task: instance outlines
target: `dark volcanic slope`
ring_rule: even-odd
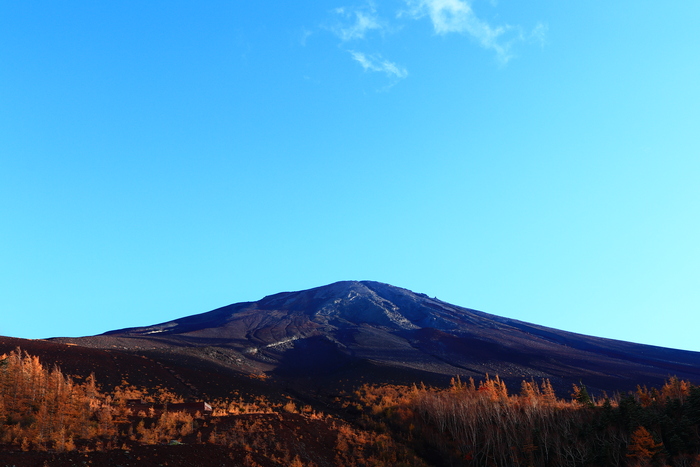
[[[386,374],[401,372],[407,375],[462,375],[480,378],[486,373],[514,379],[547,377],[562,385],[581,380],[592,387],[607,389],[631,389],[637,384],[659,384],[671,374],[700,383],[700,353],[669,349],[580,335],[526,323],[456,306],[383,283],[346,281],[304,291],[275,294],[256,302],[242,303],[152,326],[113,331],[103,335],[77,339],[61,339],[92,347],[155,350],[176,349],[244,371],[268,371],[285,377],[325,376],[371,365],[386,370]]]

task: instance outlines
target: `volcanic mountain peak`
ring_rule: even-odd
[[[383,326],[394,329],[414,329],[418,328],[405,313],[412,307],[406,307],[407,303],[417,304],[419,296],[408,290],[377,282],[365,281],[344,281],[304,291],[278,294],[266,297],[257,303],[260,310],[287,310],[292,313],[300,313],[305,315],[311,320],[320,324],[341,323],[358,325],[362,323]]]
[[[286,326],[283,338],[294,337],[320,327],[327,330],[334,330],[340,327],[365,325],[378,326],[388,330],[409,330],[421,328],[428,324],[439,329],[452,329],[456,327],[443,316],[448,309],[453,315],[456,308],[420,294],[379,282],[365,281],[344,281],[302,291],[279,293],[265,297],[257,302],[244,302],[227,306],[208,312],[190,316],[151,326],[125,329],[104,333],[137,336],[160,334],[194,334],[211,336],[216,332],[222,337],[241,337],[231,335],[231,331],[241,328],[234,323],[239,323],[248,330],[261,328]]]
[[[72,340],[76,343],[95,347],[146,350],[166,349],[170,352],[184,352],[253,372],[265,371],[297,376],[302,375],[333,374],[358,365],[371,364],[407,375],[456,375],[480,377],[487,373],[507,378],[549,378],[562,383],[584,379],[600,388],[616,389],[633,380],[637,384],[658,384],[672,374],[693,381],[700,381],[700,354],[575,334],[493,315],[457,306],[395,286],[371,281],[344,281],[307,290],[274,294],[255,302],[245,302],[151,326],[112,331],[103,335]]]

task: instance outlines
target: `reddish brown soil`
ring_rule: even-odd
[[[280,393],[278,385],[253,377],[249,374],[220,366],[207,361],[190,357],[186,354],[172,353],[165,351],[154,351],[139,353],[123,350],[107,350],[43,340],[22,339],[0,336],[0,355],[20,348],[21,350],[38,357],[44,366],[50,368],[57,365],[64,374],[80,381],[91,374],[95,375],[98,386],[104,391],[110,392],[124,380],[139,388],[163,388],[188,400],[209,400],[230,398],[233,394],[254,396],[263,395],[272,400],[279,400]]]
[[[7,446],[0,447],[0,466],[54,466],[59,467],[91,465],[100,466],[259,466],[265,467],[288,466],[297,456],[303,465],[330,466],[338,465],[336,445],[339,427],[344,424],[330,419],[315,419],[299,414],[247,414],[224,417],[215,417],[203,422],[201,428],[195,433],[186,437],[183,444],[169,445],[141,445],[130,443],[127,449],[85,452],[21,452]],[[217,439],[217,445],[206,442],[213,432]]]
[[[40,340],[22,339],[0,336],[0,354],[7,353],[18,348],[34,356],[38,356],[43,365],[49,368],[57,364],[64,374],[80,379],[94,373],[99,384],[104,388],[109,390],[120,384],[124,377],[134,384],[142,383],[143,387],[153,387],[160,386],[168,388],[177,393],[187,392],[187,387],[180,382],[167,368],[153,360],[142,356],[114,350],[104,350]]]
[[[6,466],[41,467],[49,466],[54,467],[69,467],[90,465],[104,467],[121,466],[125,467],[176,466],[188,467],[197,466],[205,467],[210,466],[243,466],[247,453],[240,449],[230,449],[225,447],[212,445],[182,445],[178,446],[139,446],[127,451],[117,450],[105,452],[95,452],[85,453],[75,452],[59,453],[37,452],[0,452],[0,465]],[[264,464],[265,459],[253,459],[262,465],[275,465],[273,464]]]

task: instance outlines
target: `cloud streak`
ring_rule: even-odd
[[[469,2],[465,0],[405,0],[408,7],[407,15],[415,19],[420,19],[426,17],[430,19],[436,34],[443,35],[451,33],[458,33],[470,35],[484,48],[495,51],[500,61],[505,63],[512,57],[510,50],[513,40],[508,41],[502,40],[504,34],[513,28],[507,25],[503,26],[493,26],[476,16]]]
[[[381,55],[377,54],[367,55],[361,52],[350,51],[352,58],[360,64],[365,71],[382,72],[388,76],[400,79],[406,78],[408,75],[408,71],[404,68],[383,58]]]
[[[381,35],[384,39],[404,29],[405,23],[428,19],[432,25],[435,34],[442,36],[452,34],[459,34],[471,37],[481,48],[494,52],[498,61],[504,65],[514,56],[513,49],[518,43],[529,42],[544,45],[547,31],[547,25],[538,23],[531,32],[526,32],[519,26],[503,25],[494,24],[478,16],[472,8],[472,0],[399,0],[397,9],[393,9],[393,16],[389,14],[379,15],[375,1],[371,0],[361,6],[336,8],[331,11],[333,24],[324,28],[333,33],[340,41],[340,47],[350,53],[353,60],[360,64],[365,71],[379,72],[395,79],[403,79],[409,75],[406,68],[386,59],[380,53],[371,53],[357,52],[356,44],[361,42],[370,43],[372,33]],[[492,7],[496,7],[498,0],[489,0]],[[367,45],[361,47],[366,50]]]
[[[546,35],[548,30],[548,26],[540,22],[534,27],[530,35],[530,39],[538,43],[542,46],[544,46],[546,42]]]
[[[369,31],[376,30],[380,30],[383,28],[379,21],[376,10],[371,3],[367,7],[350,10],[346,8],[337,8],[333,11],[339,18],[338,22],[329,29],[344,42],[363,39]]]

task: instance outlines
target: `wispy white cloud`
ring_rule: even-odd
[[[476,16],[468,0],[405,0],[408,10],[400,14],[400,17],[406,15],[417,20],[428,16],[436,33],[442,35],[453,33],[459,33],[466,34],[474,38],[483,48],[493,50],[502,63],[508,62],[512,56],[511,50],[513,43],[524,40],[523,35],[519,28],[506,25],[495,26]],[[543,33],[544,29],[537,32]]]
[[[376,9],[372,3],[365,6],[352,9],[344,7],[334,9],[333,12],[337,18],[336,23],[332,26],[329,29],[344,42],[361,39],[364,39],[368,32],[374,30],[381,30],[383,27],[379,20]]]
[[[302,28],[299,41],[302,46],[306,46],[307,40],[313,33],[314,32],[306,28]]]
[[[398,65],[385,59],[379,54],[375,54],[367,55],[361,52],[349,51],[355,61],[356,61],[362,66],[365,71],[382,72],[391,77],[402,79],[408,77],[408,72],[405,68]]]
[[[530,35],[530,39],[538,43],[543,47],[546,41],[546,36],[548,29],[548,25],[539,22],[533,29]]]
[[[363,43],[362,48],[376,51],[378,44],[373,36],[380,34],[384,40],[406,29],[405,25],[409,22],[428,19],[437,35],[460,34],[470,37],[481,47],[494,52],[500,64],[506,64],[513,56],[518,43],[538,43],[544,46],[547,30],[546,24],[538,23],[531,32],[527,32],[520,26],[512,26],[508,24],[496,24],[476,14],[472,7],[473,0],[395,0],[392,6],[382,4],[382,15],[377,9],[378,0],[358,0],[366,3],[349,7],[336,8],[330,11],[331,17],[324,27],[340,40],[340,47],[351,54],[353,60],[359,63],[365,71],[380,72],[395,80],[406,78],[408,74],[407,69],[385,58],[380,53],[365,53],[352,50],[359,42]],[[495,9],[498,5],[498,0],[486,0]],[[305,32],[302,44],[310,33]]]

